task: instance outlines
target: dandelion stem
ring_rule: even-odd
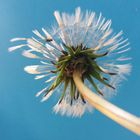
[[[104,99],[93,92],[88,88],[86,87],[82,81],[81,77],[81,73],[79,71],[75,71],[73,74],[73,78],[77,88],[84,98],[86,100],[94,107],[102,113],[110,118],[121,125],[133,132],[139,135],[140,135],[140,118],[133,115],[123,110],[109,102]]]

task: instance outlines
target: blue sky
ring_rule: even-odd
[[[107,1],[99,0],[54,0],[56,1],[48,0],[0,0],[0,66],[1,64],[0,73],[0,140],[51,140],[59,140],[57,139],[66,140],[64,139],[71,140],[106,140],[104,139],[113,140],[123,139],[128,140],[138,140],[139,137],[125,129],[95,110],[93,114],[86,113],[82,118],[74,118],[62,117],[53,113],[51,109],[56,98],[51,98],[48,102],[40,103],[40,99],[35,97],[35,93],[44,87],[43,81],[34,81],[33,76],[29,75],[22,70],[24,66],[37,63],[35,61],[25,58],[20,55],[20,51],[12,53],[10,53],[6,50],[12,45],[9,40],[14,37],[26,37],[30,36],[33,29],[40,29],[43,27],[49,27],[54,24],[55,20],[53,14],[54,10],[73,12],[76,7],[79,6],[84,10],[88,9],[94,11],[98,14],[102,12],[107,19],[112,19],[113,23],[113,27],[116,32],[123,30],[127,38],[128,36],[132,49],[129,55],[133,58],[131,63],[133,67],[131,75],[128,78],[128,80],[124,81],[118,92],[117,96],[112,99],[111,102],[125,109],[130,112],[140,116],[140,95],[139,91],[140,67],[139,63],[140,59],[140,8],[140,0],[105,0]]]

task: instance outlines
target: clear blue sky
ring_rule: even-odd
[[[140,138],[112,121],[97,111],[92,114],[87,113],[80,119],[69,118],[56,115],[52,112],[51,108],[56,100],[52,97],[48,102],[40,103],[40,99],[35,98],[35,93],[44,87],[43,81],[34,81],[33,76],[29,75],[22,70],[24,66],[36,63],[35,61],[25,58],[20,55],[20,51],[12,53],[8,53],[7,49],[11,46],[9,40],[14,37],[30,36],[33,29],[38,29],[51,26],[55,21],[53,14],[54,10],[57,10],[69,12],[73,12],[76,7],[81,6],[82,10],[89,9],[97,13],[102,12],[105,17],[112,19],[114,28],[116,32],[120,31],[122,28],[125,33],[125,36],[128,37],[132,47],[130,54],[133,58],[132,62],[133,68],[132,72],[127,81],[123,82],[121,87],[118,92],[118,95],[111,100],[111,102],[139,116],[140,116],[140,50],[140,0],[0,0],[0,72],[0,140],[67,140],[115,140],[139,140]]]

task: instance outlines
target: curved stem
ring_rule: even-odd
[[[140,118],[137,117],[123,110],[107,101],[93,92],[85,86],[81,79],[81,77],[80,72],[76,71],[75,71],[73,75],[73,78],[77,88],[78,88],[79,91],[88,102],[94,107],[102,113],[110,118],[121,125],[135,133],[139,135],[140,135]]]

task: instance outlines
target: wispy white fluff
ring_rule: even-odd
[[[14,46],[9,48],[8,51],[11,52],[15,50],[23,47],[27,45],[25,44],[20,45]]]
[[[25,38],[14,38],[9,41],[13,42],[18,41],[24,41],[28,39]]]
[[[53,90],[52,89],[49,93],[42,98],[41,102],[43,102],[49,99],[52,94],[53,94]]]
[[[80,7],[78,7],[75,12],[75,23],[78,23],[80,20],[80,18],[81,14],[80,16],[81,11]]]
[[[41,79],[50,75],[52,73],[46,73],[48,74],[39,75],[38,74],[35,78],[35,80]]]
[[[53,108],[53,111],[56,113],[60,113],[61,115],[65,115],[75,117],[80,117],[84,114],[86,110],[90,112],[92,112],[93,108],[94,107],[91,107],[88,103],[84,104],[80,98],[78,100],[74,100],[72,106],[70,103],[70,96],[68,93],[65,98],[62,100],[61,104],[57,103]]]
[[[46,40],[46,38],[40,34],[40,32],[36,30],[33,30],[33,33],[43,40]]]
[[[122,57],[117,58],[118,61],[122,61],[131,60],[133,58],[127,57],[122,56]]]
[[[55,19],[56,17],[57,22],[61,28],[63,25],[63,24],[59,11],[55,11],[54,13]]]
[[[33,65],[29,66],[26,66],[24,69],[27,73],[32,74],[39,74],[49,72],[50,68],[49,68],[45,65]]]
[[[56,42],[52,37],[47,31],[46,29],[42,28],[42,30],[44,33],[46,37],[46,39],[51,39],[53,40],[49,43],[51,44],[59,50],[61,50],[59,51],[63,50],[61,46],[56,43]]]
[[[49,83],[50,82],[56,78],[56,76],[53,76],[46,81],[45,82],[45,83]]]
[[[38,56],[37,55],[32,53],[32,50],[24,50],[22,53],[22,55],[28,58],[37,59],[41,58],[40,59],[42,58]]]
[[[34,65],[32,66],[26,66],[24,69],[27,73],[32,74],[40,74],[42,72],[38,71],[37,70],[38,65]]]
[[[46,87],[37,93],[36,96],[37,98],[39,96],[48,89],[48,86]]]

